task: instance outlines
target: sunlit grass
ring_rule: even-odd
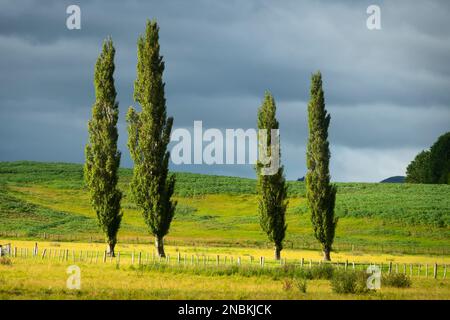
[[[188,270],[184,272],[161,272],[156,269],[142,269],[128,265],[121,265],[117,267],[115,263],[102,263],[94,264],[77,261],[75,264],[81,268],[81,290],[70,290],[65,286],[68,275],[66,271],[68,266],[74,264],[72,261],[62,262],[37,259],[29,259],[13,258],[12,266],[0,265],[0,299],[315,299],[450,299],[450,280],[445,280],[420,277],[412,277],[412,288],[403,289],[383,287],[378,291],[360,295],[335,294],[331,290],[329,280],[308,280],[307,294],[302,293],[295,287],[287,291],[283,289],[284,278],[279,278],[268,275],[257,276],[243,276],[236,274],[225,276],[211,276],[200,274],[194,274]]]

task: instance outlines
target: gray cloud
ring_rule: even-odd
[[[307,135],[306,108],[309,92],[310,73],[319,69],[323,72],[327,105],[332,117],[330,138],[333,148],[332,166],[334,180],[378,181],[388,174],[402,174],[414,153],[428,147],[441,133],[449,130],[450,110],[450,66],[448,59],[450,48],[448,20],[450,5],[445,1],[412,2],[408,1],[384,1],[380,3],[382,15],[382,31],[369,31],[366,27],[366,8],[372,1],[245,1],[130,1],[125,4],[118,1],[79,1],[82,13],[82,30],[70,31],[65,28],[66,8],[73,1],[22,1],[20,6],[13,0],[0,3],[0,120],[0,160],[31,159],[83,162],[83,147],[86,141],[86,125],[94,97],[92,81],[94,64],[104,38],[111,34],[116,46],[116,83],[121,111],[120,140],[124,165],[131,166],[126,146],[124,115],[128,106],[133,104],[132,95],[136,61],[136,38],[143,32],[146,18],[156,18],[160,25],[161,50],[166,62],[165,80],[169,113],[175,117],[175,127],[192,126],[194,120],[202,120],[205,127],[230,128],[255,127],[257,109],[266,89],[270,89],[276,97],[283,142],[283,159],[289,179],[302,176],[305,170],[304,152]],[[189,166],[174,169],[253,176],[251,166]],[[363,168],[377,168],[369,172]]]

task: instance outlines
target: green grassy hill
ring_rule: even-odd
[[[340,219],[336,235],[336,248],[342,250],[355,249],[431,253],[447,253],[450,239],[450,185],[381,184],[377,183],[338,183],[336,212]],[[15,234],[29,238],[58,237],[68,240],[102,239],[96,224],[95,214],[90,208],[87,191],[84,187],[82,165],[76,164],[25,162],[0,162],[0,234],[7,235]],[[187,173],[177,173],[176,196],[179,202],[175,218],[167,243],[188,244],[267,246],[265,235],[260,231],[254,193],[256,180],[233,177],[203,175]],[[316,248],[317,244],[313,237],[305,200],[305,189],[304,182],[289,182],[290,203],[287,216],[288,229],[285,247],[297,248]],[[138,238],[142,241],[149,241],[149,235],[140,213],[130,199],[128,189],[128,182],[131,176],[131,169],[120,169],[120,186],[125,193],[123,204],[124,212],[123,224],[119,236],[120,241],[129,241]]]

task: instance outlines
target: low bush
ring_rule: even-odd
[[[307,291],[307,279],[303,278],[297,278],[295,282],[296,286],[301,293],[306,293]]]
[[[367,293],[369,290],[366,283],[368,275],[362,271],[335,271],[331,280],[331,284],[333,292],[340,294],[344,294]]]
[[[412,283],[410,278],[404,274],[398,273],[390,273],[392,274],[383,275],[382,280],[382,285],[391,287],[402,288],[406,288],[410,287]]]
[[[284,291],[290,291],[292,289],[293,285],[293,280],[291,279],[284,279],[283,281],[283,285],[282,287]]]

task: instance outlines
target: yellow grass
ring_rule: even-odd
[[[37,260],[13,258],[13,265],[0,265],[0,299],[450,299],[450,281],[419,278],[413,278],[412,288],[402,289],[383,287],[376,292],[362,295],[340,295],[332,292],[329,281],[325,280],[316,280],[308,281],[307,293],[303,294],[295,286],[287,291],[283,289],[283,279],[274,279],[268,276],[252,277],[246,277],[237,275],[229,276],[210,276],[181,273],[177,274],[154,271],[148,271],[142,272],[128,266],[122,266],[118,268],[113,264],[95,264],[77,263],[81,270],[81,290],[70,290],[66,288],[67,275],[66,270],[70,262],[66,263],[36,259]]]

